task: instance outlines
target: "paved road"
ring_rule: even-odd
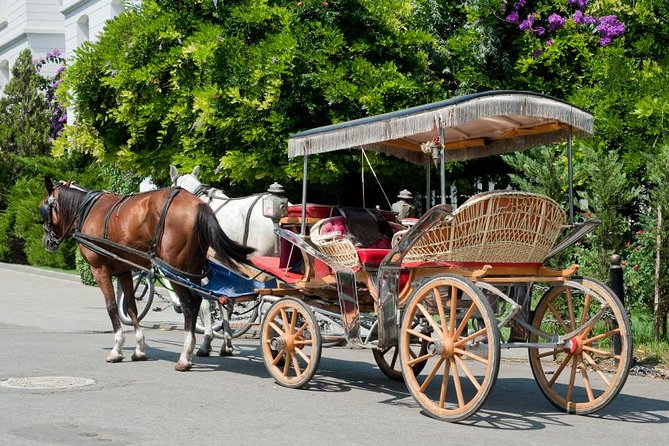
[[[586,417],[558,413],[541,394],[526,363],[506,360],[502,365],[498,381],[487,403],[477,414],[459,425],[439,422],[423,414],[402,383],[388,380],[377,368],[369,351],[334,348],[324,350],[319,371],[307,389],[293,390],[277,386],[264,369],[256,339],[238,341],[236,357],[197,358],[193,371],[181,374],[172,370],[183,341],[179,316],[171,310],[149,314],[145,320],[148,349],[151,361],[136,363],[105,364],[104,359],[112,344],[112,335],[99,289],[80,285],[75,277],[0,263],[0,383],[11,379],[56,376],[93,380],[93,385],[64,389],[34,390],[0,387],[0,445],[169,445],[192,444],[291,445],[356,445],[371,444],[398,445],[459,445],[484,444],[509,445],[667,445],[669,413],[669,382],[631,376],[621,394],[598,415]],[[131,356],[131,333],[124,353]]]

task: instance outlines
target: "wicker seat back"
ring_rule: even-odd
[[[405,257],[405,261],[416,262],[438,261],[500,263],[542,263],[563,229],[566,219],[565,212],[557,202],[543,195],[514,191],[493,191],[476,195],[467,201],[439,225],[425,232]]]

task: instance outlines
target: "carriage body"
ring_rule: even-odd
[[[496,191],[475,195],[454,212],[445,204],[434,206],[412,226],[393,235],[391,246],[360,246],[342,233],[348,229],[332,220],[333,211],[312,215],[306,201],[306,181],[299,215],[285,216],[276,232],[283,239],[283,259],[256,259],[256,265],[285,281],[288,285],[259,292],[279,296],[262,323],[261,338],[265,366],[279,384],[300,388],[310,380],[318,366],[322,341],[315,312],[337,306],[348,345],[372,348],[378,365],[389,377],[403,378],[418,403],[431,417],[456,422],[474,414],[485,401],[496,381],[501,348],[528,348],[531,369],[543,393],[557,407],[568,412],[591,413],[607,405],[623,387],[631,362],[631,338],[629,322],[620,301],[608,287],[594,280],[576,276],[578,265],[557,269],[547,267],[544,262],[556,253],[554,246],[565,229],[574,226],[572,208],[568,216],[559,204],[545,196],[515,191]],[[289,156],[304,156],[305,179],[308,155],[357,147],[384,152],[420,164],[429,164],[435,152],[442,162],[442,197],[444,193],[443,166],[445,162],[510,152],[563,140],[571,141],[572,133],[592,133],[592,115],[563,102],[531,92],[487,92],[295,134],[289,141]],[[305,266],[301,273],[288,273],[291,256],[298,252]],[[369,331],[360,324],[368,310],[377,316]],[[578,228],[575,235],[559,245],[562,250],[587,232]],[[536,294],[542,286],[547,292]]]

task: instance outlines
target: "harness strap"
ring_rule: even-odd
[[[149,256],[153,257],[157,254],[157,250],[158,244],[162,238],[163,232],[168,210],[175,196],[183,189],[176,187],[172,188],[169,196],[165,204],[161,213],[160,220],[153,238],[149,252]]]

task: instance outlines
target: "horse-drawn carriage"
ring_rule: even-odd
[[[585,414],[601,409],[617,395],[626,380],[632,358],[630,324],[621,302],[607,286],[595,280],[577,276],[578,267],[550,268],[545,261],[586,234],[597,222],[574,223],[571,185],[568,217],[559,203],[538,194],[507,190],[477,194],[455,210],[442,203],[431,208],[412,227],[400,227],[391,214],[370,210],[308,204],[307,195],[307,157],[319,153],[355,148],[378,151],[428,167],[436,159],[441,165],[441,200],[445,198],[445,162],[494,155],[567,140],[571,156],[571,133],[593,133],[593,116],[569,104],[535,93],[501,91],[477,94],[299,133],[289,138],[289,157],[304,156],[303,203],[278,214],[268,205],[268,215],[278,222],[275,232],[280,238],[278,255],[251,256],[252,265],[265,276],[275,279],[276,284],[253,287],[251,292],[272,306],[262,314],[260,339],[263,362],[274,380],[285,387],[302,387],[317,373],[323,343],[334,338],[321,336],[322,314],[339,323],[343,331],[339,337],[354,347],[371,349],[381,370],[392,378],[403,378],[418,404],[432,417],[456,422],[474,414],[487,399],[497,378],[501,348],[526,348],[537,384],[552,404],[564,411]],[[169,279],[208,298],[202,287],[168,268]],[[163,261],[151,265],[164,271]]]

